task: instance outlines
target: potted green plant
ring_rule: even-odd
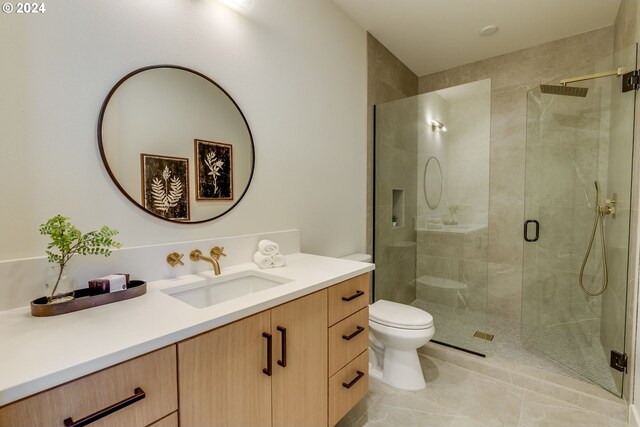
[[[51,293],[47,297],[48,304],[67,301],[73,298],[73,289],[66,289],[61,293],[56,293],[62,282],[69,281],[65,274],[65,269],[73,256],[77,254],[84,255],[97,255],[110,256],[113,248],[120,248],[122,244],[113,240],[113,236],[117,235],[118,231],[105,226],[98,230],[88,232],[84,234],[71,223],[69,218],[57,214],[39,227],[40,234],[50,237],[51,241],[48,243],[46,253],[49,261],[52,265],[53,273],[48,280],[47,286],[51,288]]]
[[[397,227],[398,219],[397,215],[392,215],[392,225],[393,227]]]
[[[443,222],[446,225],[457,225],[458,221],[456,215],[463,210],[461,205],[453,204],[448,204],[449,218]]]

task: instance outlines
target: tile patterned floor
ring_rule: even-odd
[[[338,427],[604,427],[627,427],[626,423],[584,409],[439,360],[421,356],[421,360],[427,383],[426,389],[413,392],[394,389],[378,381],[370,379],[370,394],[364,399],[338,423]]]
[[[545,345],[524,346],[520,334],[520,325],[497,317],[433,303],[422,300],[415,300],[412,305],[425,310],[433,315],[437,334],[433,339],[465,348],[485,354],[489,357],[501,359],[508,363],[518,362],[522,364],[573,378],[602,387],[615,394],[620,394],[606,357],[599,340],[591,343],[557,329],[555,336],[532,337],[530,342],[534,343],[537,338]],[[492,342],[472,337],[476,329],[496,335]],[[554,331],[550,329],[546,333]]]

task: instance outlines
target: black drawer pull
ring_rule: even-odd
[[[342,337],[343,339],[348,341],[352,339],[358,335],[366,329],[360,326],[357,326],[355,331],[349,335],[342,335]]]
[[[283,358],[277,361],[278,365],[283,366],[281,367],[286,367],[286,359],[287,361],[286,352],[286,328],[279,326],[278,325],[277,330],[282,333],[281,352],[281,357]]]
[[[351,301],[363,295],[364,295],[364,291],[358,290],[356,293],[348,297],[342,297],[342,300],[345,301]]]
[[[357,376],[351,382],[342,384],[345,388],[349,389],[354,385],[365,375],[364,372],[357,370]]]
[[[138,386],[134,391],[134,395],[101,410],[79,420],[75,421],[70,417],[63,421],[65,427],[82,427],[92,423],[124,408],[136,402],[145,398],[146,396],[145,392]]]
[[[268,333],[264,332],[263,331],[262,336],[262,337],[266,338],[267,342],[267,367],[263,369],[263,373],[268,376],[272,376],[272,335]]]

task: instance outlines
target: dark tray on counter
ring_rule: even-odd
[[[90,290],[86,288],[74,291],[74,299],[64,302],[52,304],[47,303],[49,297],[41,297],[30,302],[31,314],[36,317],[45,317],[58,315],[86,309],[98,306],[133,298],[145,294],[147,290],[146,282],[138,280],[130,280],[129,284],[127,289],[119,292],[101,294],[97,295],[89,295]]]

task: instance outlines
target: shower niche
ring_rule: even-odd
[[[405,223],[405,204],[404,189],[392,189],[392,214],[391,223],[393,228],[399,227],[403,227]]]

